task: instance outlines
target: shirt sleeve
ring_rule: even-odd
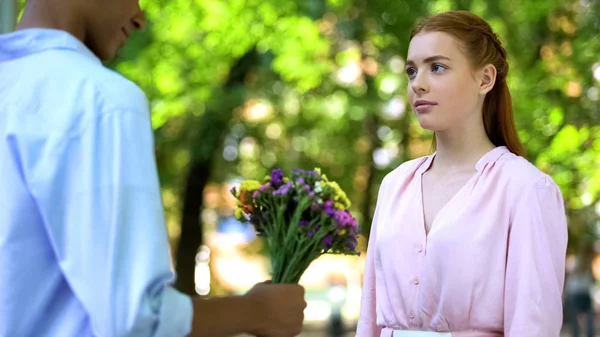
[[[377,325],[376,281],[376,270],[375,259],[377,231],[377,226],[379,214],[380,204],[386,198],[380,198],[382,193],[380,191],[377,204],[372,223],[367,251],[365,268],[364,273],[361,305],[360,316],[358,321],[356,337],[380,337],[382,328]],[[382,185],[381,190],[383,190],[385,179]]]
[[[28,160],[27,174],[32,194],[37,203],[54,252],[66,280],[88,314],[92,327],[97,335],[107,337],[120,336],[185,336],[191,331],[192,309],[191,299],[168,285],[174,278],[170,260],[168,240],[154,154],[153,136],[148,113],[114,109],[100,114],[82,128],[61,136],[59,140],[49,141],[53,146],[33,148],[29,151],[37,156]]]
[[[563,200],[559,187],[546,175],[522,194],[512,216],[509,238],[505,285],[504,328],[506,337],[528,336],[533,337],[559,337],[562,325],[562,293],[565,275],[565,262],[567,242],[567,224]]]

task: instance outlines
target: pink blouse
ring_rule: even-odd
[[[454,337],[482,337],[495,336],[518,337],[558,337],[562,326],[562,293],[564,280],[567,239],[567,227],[562,195],[558,187],[549,176],[540,171],[523,158],[513,154],[505,147],[497,147],[482,157],[476,165],[477,172],[438,214],[429,233],[425,232],[422,201],[421,177],[431,164],[435,154],[406,162],[385,177],[380,189],[369,242],[365,271],[361,312],[356,337],[390,337],[393,330],[406,330],[452,332]]]

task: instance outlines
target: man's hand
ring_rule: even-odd
[[[251,308],[256,311],[257,315],[253,315],[258,319],[253,323],[254,328],[250,332],[256,336],[267,337],[294,337],[301,333],[304,316],[303,312],[306,307],[306,303],[304,299],[304,288],[298,285],[286,284],[271,284],[268,282],[255,285],[245,296],[251,304]]]
[[[282,285],[266,282],[254,286],[249,292],[242,296],[236,296],[209,298],[197,298],[193,300],[194,314],[191,332],[188,337],[229,337],[244,333],[250,334],[260,337],[293,337],[300,334],[304,317],[303,311],[306,306],[304,298],[304,289],[298,285]]]

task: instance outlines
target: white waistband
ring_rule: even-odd
[[[452,337],[452,333],[448,332],[439,332],[417,331],[395,330],[394,329],[392,336],[395,337]]]

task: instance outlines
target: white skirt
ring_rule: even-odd
[[[452,337],[452,334],[449,332],[439,332],[417,331],[395,330],[394,329],[392,336],[395,337]]]

